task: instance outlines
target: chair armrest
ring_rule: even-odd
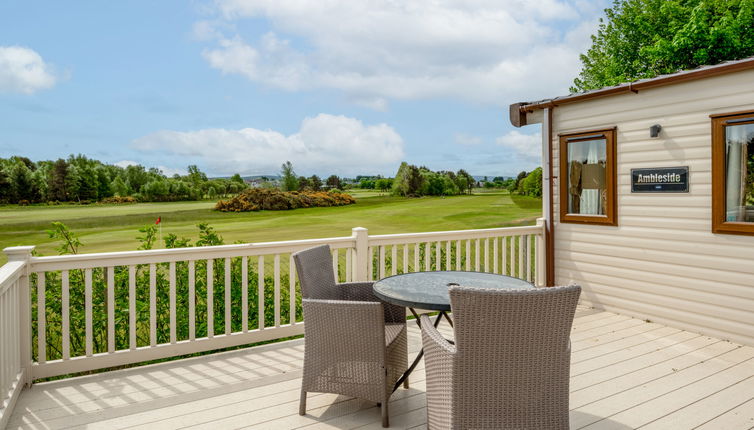
[[[385,347],[385,331],[382,304],[378,302],[372,302],[337,300],[303,299],[302,303],[304,312],[305,348],[306,352],[333,357],[333,361],[346,360],[353,360],[375,362],[384,362]]]
[[[431,348],[433,354],[437,354],[446,356],[451,360],[456,352],[456,345],[450,344],[434,326],[431,319],[426,315],[421,315],[420,318],[422,336],[425,352],[429,356]]]
[[[360,301],[379,302],[380,300],[374,295],[373,290],[374,282],[345,282],[337,284],[337,287],[341,293],[341,298],[344,300]]]
[[[342,296],[344,300],[350,300],[373,301],[381,302],[384,306],[385,322],[390,323],[405,323],[406,319],[406,308],[402,306],[392,304],[384,301],[375,296],[373,290],[374,282],[348,282],[338,284],[338,287],[342,289]]]
[[[423,345],[425,357],[426,387],[427,410],[432,412],[428,417],[428,424],[432,426],[441,423],[443,427],[449,423],[453,423],[453,413],[455,374],[454,358],[456,353],[456,347],[447,342],[434,326],[428,315],[421,315],[420,319]]]

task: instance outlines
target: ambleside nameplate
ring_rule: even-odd
[[[631,193],[659,193],[663,192],[678,193],[689,192],[688,180],[689,182],[688,165],[681,167],[655,168],[631,169]]]

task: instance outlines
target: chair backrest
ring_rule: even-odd
[[[482,428],[500,422],[502,410],[508,424],[514,427],[550,428],[553,421],[535,421],[554,415],[561,417],[564,410],[567,428],[570,357],[569,337],[581,288],[575,286],[523,290],[497,290],[457,287],[449,289],[454,323],[457,354],[454,364],[454,410],[465,425]]]
[[[294,253],[293,256],[296,266],[297,273],[300,281],[303,298],[312,299],[322,299],[329,300],[339,299],[339,291],[336,287],[336,283],[332,266],[332,258],[329,245],[322,245]]]

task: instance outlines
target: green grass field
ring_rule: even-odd
[[[240,213],[226,213],[213,211],[214,202],[182,202],[117,205],[0,207],[0,248],[19,245],[36,245],[39,255],[54,255],[57,244],[51,241],[45,232],[53,221],[62,221],[79,236],[84,245],[79,251],[85,253],[130,250],[136,249],[138,228],[155,222],[159,215],[162,219],[162,236],[172,233],[196,239],[198,230],[195,225],[201,222],[209,223],[224,238],[226,245],[235,242],[257,242],[346,236],[351,234],[351,228],[359,226],[368,228],[371,234],[384,234],[498,227],[533,224],[541,212],[541,199],[511,195],[503,191],[451,197],[430,197],[409,199],[382,195],[377,192],[361,192],[357,194],[357,204],[343,207],[313,208],[288,211],[267,211]],[[6,261],[5,255],[0,255],[0,265]]]

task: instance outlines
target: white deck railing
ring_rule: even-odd
[[[6,248],[10,261],[0,270],[0,429],[23,385],[35,379],[93,370],[294,336],[304,333],[299,295],[291,253],[317,245],[329,244],[333,251],[333,268],[340,281],[366,281],[404,272],[446,270],[472,270],[512,275],[542,284],[542,225],[540,221],[537,226],[369,236],[365,228],[353,228],[351,236],[337,238],[141,251],[37,257],[31,255],[32,247]]]

